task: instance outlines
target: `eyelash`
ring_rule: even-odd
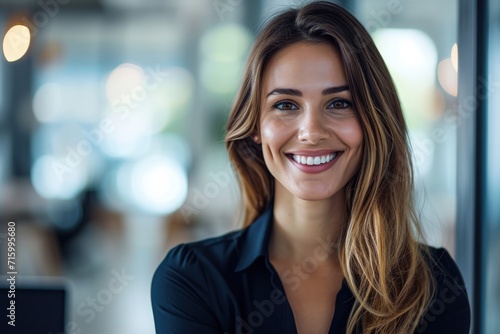
[[[278,102],[273,105],[273,109],[277,109],[283,111],[297,110],[298,108],[293,102],[287,101],[282,101]],[[344,103],[344,106],[340,108],[336,108],[334,107],[328,109],[334,109],[341,110],[346,109],[352,107],[352,102],[348,100],[342,98],[338,98],[333,100],[328,104],[328,106],[332,106],[331,105],[339,102]],[[288,104],[292,106],[293,106],[292,109],[282,109],[282,107],[280,107],[280,105]],[[294,106],[295,109],[293,109]]]
[[[337,99],[332,100],[329,105],[329,106],[338,102],[340,102],[344,104],[344,106],[340,108],[335,108],[333,109],[337,109],[341,110],[351,108],[353,104],[352,103],[352,102],[346,99],[341,98],[337,98]]]

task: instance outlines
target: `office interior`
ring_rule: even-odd
[[[238,185],[226,153],[224,143],[225,123],[240,82],[248,51],[261,25],[275,12],[304,3],[300,0],[3,0],[0,4],[0,35],[3,41],[0,63],[0,265],[4,303],[9,286],[9,273],[14,271],[19,295],[34,304],[40,319],[53,318],[48,326],[64,333],[155,333],[149,295],[152,274],[169,249],[180,243],[218,235],[238,228],[241,203]],[[340,0],[367,28],[385,59],[398,88],[410,134],[415,170],[415,202],[428,244],[448,249],[462,270],[472,305],[472,333],[500,333],[500,150],[500,2],[495,0]],[[15,231],[15,270],[9,269],[9,232]],[[57,311],[43,313],[45,302]],[[18,324],[30,321],[18,313]]]

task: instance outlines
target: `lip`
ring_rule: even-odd
[[[322,150],[315,151],[296,151],[285,154],[289,160],[294,165],[303,172],[313,174],[321,173],[331,168],[342,155],[344,151]],[[314,157],[334,153],[337,152],[336,157],[330,161],[330,162],[318,165],[305,165],[298,163],[294,159],[293,161],[292,155],[296,154],[297,155],[309,156]]]
[[[331,154],[337,152],[343,152],[332,149],[322,149],[320,150],[300,150],[285,152],[286,155],[293,155],[310,156],[312,157],[326,155]]]

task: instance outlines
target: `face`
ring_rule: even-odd
[[[266,67],[262,77],[259,127],[253,139],[262,145],[264,159],[268,169],[275,179],[276,194],[281,193],[312,201],[333,199],[335,195],[341,193],[345,185],[356,173],[360,166],[363,136],[346,79],[342,62],[335,48],[325,43],[317,44],[298,42],[281,50],[272,57]]]

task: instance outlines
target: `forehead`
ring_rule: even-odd
[[[345,70],[341,59],[336,48],[329,44],[325,43],[298,42],[284,48],[271,57],[264,71],[262,79],[262,87],[264,92],[277,87],[284,88],[294,88],[302,90],[323,89],[328,87],[346,85]]]

